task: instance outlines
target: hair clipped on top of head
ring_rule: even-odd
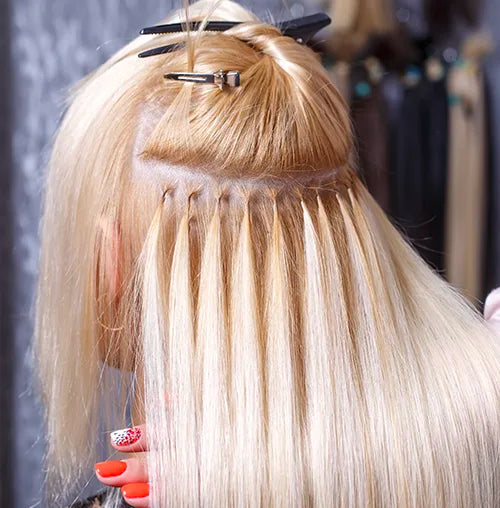
[[[281,34],[276,27],[259,23],[243,23],[222,33],[204,33],[191,37],[193,66],[189,67],[187,51],[175,51],[164,60],[160,59],[148,64],[148,75],[157,76],[157,82],[147,87],[148,98],[165,111],[145,146],[143,155],[194,168],[203,167],[216,174],[238,176],[281,176],[290,172],[311,172],[338,167],[347,163],[352,146],[347,110],[340,96],[312,50]],[[189,70],[200,72],[213,72],[219,68],[240,71],[241,87],[221,90],[215,87],[189,83],[165,82],[161,76],[166,72],[179,72]]]
[[[388,220],[354,173],[352,135],[346,106],[314,53],[230,1],[189,5],[189,19],[245,21],[223,33],[194,32],[141,37],[125,47],[77,86],[55,141],[46,184],[35,334],[39,374],[47,410],[49,506],[60,506],[92,472],[92,462],[103,459],[98,446],[109,430],[146,422],[151,449],[147,454],[152,506],[160,508],[192,506],[223,507],[490,507],[498,506],[500,344],[473,309],[419,258]],[[217,87],[164,80],[164,73],[179,71],[213,72],[222,69],[241,71],[241,86],[222,90]],[[137,53],[157,46],[187,40],[185,47],[167,54],[139,60]],[[164,22],[186,19],[178,12]]]

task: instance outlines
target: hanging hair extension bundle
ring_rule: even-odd
[[[146,423],[150,448],[147,457],[152,506],[359,507],[394,506],[497,507],[500,489],[497,467],[500,445],[499,371],[500,344],[475,311],[422,261],[391,224],[356,176],[350,120],[345,104],[314,52],[227,0],[210,13],[210,18],[243,22],[221,33],[199,33],[187,46],[154,58],[137,59],[137,52],[185,40],[183,34],[164,34],[131,42],[78,87],[55,142],[47,181],[37,306],[36,343],[40,377],[47,408],[50,506],[61,505],[62,495],[75,495],[97,457],[100,434],[96,424],[105,408],[117,408],[102,422],[105,430]],[[162,78],[165,72],[208,72],[232,68],[241,74],[241,86],[226,90]],[[122,393],[130,394],[130,421],[126,419],[126,402],[104,382],[111,365],[122,372]],[[189,7],[190,21],[205,21],[210,2],[200,2]],[[102,258],[119,238],[119,270]],[[119,236],[102,234],[102,218],[118,226]],[[165,22],[186,21],[177,13]],[[111,497],[107,506],[119,506]]]
[[[487,168],[486,133],[485,89],[483,72],[481,66],[483,57],[491,50],[491,41],[488,36],[479,34],[471,37],[464,44],[462,55],[449,72],[447,84],[450,108],[449,113],[450,130],[449,139],[449,163],[448,174],[449,182],[446,209],[445,266],[447,279],[473,301],[479,299],[483,292],[483,255],[486,245],[485,241]]]
[[[394,13],[394,8],[391,0],[333,0],[331,4],[332,36],[328,43],[333,54],[341,60],[351,61],[371,38],[392,34],[396,31],[397,25]]]

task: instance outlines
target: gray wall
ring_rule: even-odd
[[[148,0],[86,0],[82,2],[63,0],[0,0],[0,162],[0,256],[0,321],[2,346],[0,350],[0,424],[4,430],[4,442],[0,444],[1,456],[0,506],[25,508],[31,506],[42,506],[42,474],[41,467],[44,444],[40,407],[31,383],[32,361],[29,354],[32,331],[32,309],[34,284],[36,279],[39,243],[38,228],[42,179],[52,138],[62,111],[62,103],[67,87],[108,58],[115,51],[136,35],[140,27],[154,23],[171,10],[172,1]],[[290,17],[283,2],[261,0],[245,3],[266,18],[267,8],[278,18]],[[488,0],[486,21],[494,34],[500,18],[500,3],[496,0]],[[498,53],[489,61],[489,72],[494,83],[500,83],[500,61]],[[494,120],[500,120],[500,86],[493,89]],[[302,15],[304,2],[286,3],[294,15]],[[497,189],[500,189],[499,154],[495,154],[497,162]],[[308,2],[307,12],[312,9],[312,2]]]

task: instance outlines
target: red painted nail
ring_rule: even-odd
[[[96,471],[100,476],[105,477],[112,477],[121,475],[127,468],[127,464],[123,461],[105,461],[103,462],[95,463],[94,467]]]
[[[111,439],[114,444],[120,446],[128,446],[133,444],[137,442],[140,438],[142,433],[140,427],[133,427],[115,431],[110,434]]]
[[[140,498],[145,497],[149,495],[149,483],[129,483],[120,488],[123,496],[129,498]]]

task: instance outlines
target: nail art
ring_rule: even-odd
[[[127,466],[126,462],[120,461],[105,461],[103,462],[95,463],[94,467],[97,473],[101,476],[106,478],[109,477],[113,477],[121,475],[126,470]]]
[[[132,483],[122,486],[121,491],[123,496],[129,498],[140,498],[145,497],[149,495],[149,483]]]
[[[110,436],[113,443],[118,446],[127,446],[131,445],[135,443],[140,439],[141,435],[141,431],[140,427],[135,427],[131,428],[127,428],[118,430],[111,433]]]

